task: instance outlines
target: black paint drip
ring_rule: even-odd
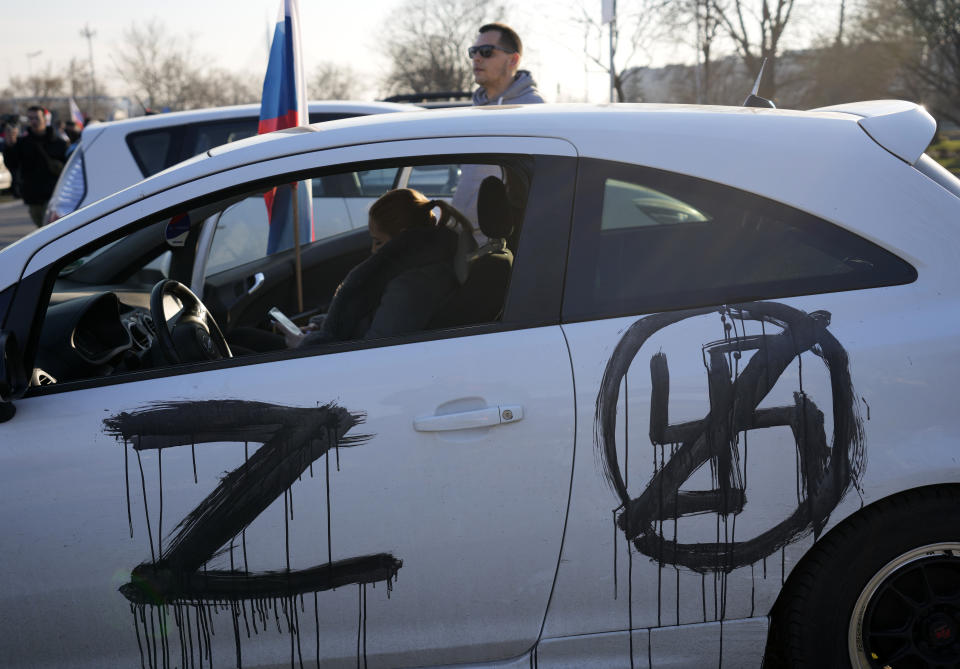
[[[710,389],[711,412],[702,420],[670,425],[667,411],[668,373],[665,355],[657,353],[651,359],[651,439],[657,444],[680,443],[675,456],[657,470],[641,496],[631,499],[616,456],[616,409],[620,382],[642,345],[657,331],[684,319],[717,311],[709,308],[647,316],[628,328],[607,364],[598,398],[595,424],[598,452],[608,480],[624,507],[617,522],[639,551],[665,563],[685,566],[696,571],[726,572],[757,561],[809,533],[818,536],[834,507],[860,476],[863,459],[863,438],[849,375],[846,353],[826,328],[830,317],[826,312],[807,313],[778,303],[749,303],[720,310],[726,338],[703,347]],[[730,538],[707,544],[677,544],[662,537],[662,520],[673,517],[673,509],[664,508],[665,492],[678,492],[675,507],[681,516],[712,511],[724,517],[740,513],[746,501],[736,436],[740,431],[784,425],[793,429],[799,455],[804,504],[780,523],[746,542]],[[795,393],[795,406],[756,409],[789,364],[807,350],[824,360],[830,375],[834,421],[833,444],[828,446],[823,429],[823,414],[805,393]],[[680,487],[700,465],[709,461],[717,467],[716,487],[708,491],[679,491]],[[773,323],[781,329],[780,334],[730,337],[736,319]],[[738,352],[757,350],[741,371]],[[739,371],[733,381],[731,360]]]
[[[242,637],[266,633],[271,612],[278,632],[290,636],[291,664],[303,664],[297,598],[304,611],[303,593],[314,594],[314,620],[317,633],[316,658],[320,663],[318,592],[357,583],[361,594],[361,646],[357,654],[366,667],[366,585],[386,581],[388,598],[402,562],[388,554],[377,554],[332,561],[329,449],[363,445],[370,436],[347,436],[347,432],[364,418],[333,405],[305,409],[231,400],[160,403],[132,413],[121,413],[104,421],[107,431],[123,442],[128,504],[128,522],[132,537],[127,446],[131,441],[138,459],[151,560],[133,569],[130,582],[119,589],[130,602],[142,664],[152,667],[214,665],[211,640],[215,634],[214,618],[223,613],[232,628],[237,667],[243,664]],[[215,490],[178,524],[167,541],[163,543],[163,449],[190,445],[196,481],[196,444],[243,440],[245,463],[224,476]],[[292,485],[321,456],[325,456],[327,509],[328,563],[297,570],[290,569],[289,522],[293,517]],[[286,569],[250,573],[246,548],[246,527],[282,493],[284,497]],[[141,451],[157,449],[160,498],[157,547],[153,537]],[[230,570],[209,569],[207,565],[222,545],[229,551]],[[238,536],[243,546],[244,569],[237,572],[232,553]],[[248,452],[248,437],[263,444],[252,456]],[[179,643],[179,661],[175,663],[171,643]],[[168,627],[171,621],[177,629],[174,636]]]
[[[614,522],[626,535],[629,546],[653,558],[657,565],[657,626],[663,626],[663,567],[674,565],[675,624],[680,625],[680,566],[701,573],[702,621],[708,622],[706,573],[713,577],[713,619],[722,623],[726,618],[730,571],[747,565],[751,567],[751,617],[755,611],[755,562],[763,560],[766,579],[766,557],[781,550],[781,580],[785,580],[785,546],[812,533],[816,540],[832,512],[851,486],[858,490],[864,461],[863,433],[845,351],[827,329],[831,314],[824,312],[807,313],[781,304],[763,302],[652,315],[638,320],[623,335],[607,365],[598,397],[595,418],[596,447],[607,481],[621,502],[614,512]],[[629,405],[627,380],[630,365],[648,339],[657,331],[687,318],[719,313],[723,339],[703,345],[702,357],[708,380],[710,411],[703,420],[669,424],[669,371],[665,354],[656,352],[651,358],[650,440],[653,446],[653,475],[639,498],[629,496]],[[747,501],[749,430],[789,425],[796,441],[797,509],[784,520],[749,540],[737,540],[736,521]],[[827,443],[823,414],[803,387],[803,353],[811,352],[823,361],[829,374],[834,422],[832,444]],[[716,538],[712,543],[680,544],[678,534],[679,517],[707,512],[716,513]],[[794,405],[767,409],[757,408],[795,358],[798,366],[798,391],[794,393]],[[705,463],[709,465],[712,490],[680,491],[682,484]],[[623,470],[618,462],[616,427],[621,382],[625,405]],[[633,667],[632,573],[628,573],[630,662]],[[614,544],[614,599],[618,598],[616,540]],[[758,322],[761,335],[748,335],[746,321]],[[667,539],[663,521],[672,520],[673,537]],[[774,324],[781,332],[768,336],[765,323]],[[663,450],[670,444],[669,461]]]

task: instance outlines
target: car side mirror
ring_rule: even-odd
[[[21,396],[26,391],[27,381],[22,356],[13,332],[0,331],[0,422],[5,422],[15,415],[16,410],[11,400]]]

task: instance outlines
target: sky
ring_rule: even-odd
[[[0,0],[0,12],[3,38],[0,42],[0,88],[6,85],[10,77],[44,71],[48,66],[63,71],[71,58],[88,59],[88,42],[80,33],[86,26],[96,33],[92,40],[94,64],[98,81],[106,81],[111,94],[125,93],[114,73],[114,55],[122,47],[124,31],[134,23],[143,24],[157,18],[173,35],[190,41],[194,54],[215,66],[255,74],[261,80],[266,67],[268,34],[272,34],[281,0],[163,0],[157,3],[140,0],[35,0],[37,11],[13,0]],[[573,19],[587,10],[599,21],[602,0],[500,0],[506,9],[504,20],[518,31],[525,45],[522,67],[531,71],[547,101],[608,101],[610,76],[583,54],[585,49],[607,63],[607,36],[596,31],[588,42],[583,25]],[[388,66],[377,42],[387,15],[404,0],[300,0],[303,54],[308,78],[319,63],[326,61],[351,66],[371,84],[362,99],[373,99],[383,94],[375,85]],[[651,65],[693,61],[693,52],[680,36],[656,45],[654,53],[641,53],[630,64]],[[840,0],[801,0],[794,14],[833,16]],[[798,36],[804,32],[804,16],[794,16],[788,31]],[[634,3],[623,0],[618,5],[622,18]]]
[[[37,4],[42,10],[33,12],[10,0],[2,0],[3,38],[0,42],[0,86],[5,86],[10,77],[43,71],[48,66],[63,70],[71,58],[88,59],[88,41],[80,34],[86,25],[96,33],[92,40],[94,65],[98,80],[106,79],[112,92],[121,93],[122,84],[112,78],[113,56],[121,46],[125,29],[135,22],[143,24],[156,17],[174,34],[190,40],[195,54],[228,69],[255,73],[261,78],[266,66],[266,36],[276,19],[280,0],[166,0],[148,3],[141,0],[41,0]],[[586,7],[599,17],[601,0],[506,0],[506,22],[517,30],[525,43],[524,68],[531,70],[546,100],[607,101],[609,76],[584,57],[584,28],[568,19]],[[308,76],[321,61],[348,64],[374,83],[387,66],[377,41],[385,18],[402,0],[357,0],[350,2],[323,0],[300,0],[303,55]],[[606,39],[596,34],[589,47],[606,61]],[[375,87],[366,91],[369,100],[381,93]]]

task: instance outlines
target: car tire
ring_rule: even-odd
[[[786,665],[796,667],[960,667],[960,522],[957,515],[960,504],[960,486],[939,486],[918,489],[871,505],[841,523],[817,544],[791,577],[783,604],[773,625],[778,628]]]

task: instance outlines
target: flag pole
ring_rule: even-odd
[[[298,313],[303,313],[304,309],[303,300],[303,292],[301,252],[299,204],[299,181],[293,189],[292,198],[294,225],[293,231],[294,237],[294,255],[297,299]]]
[[[300,44],[298,0],[280,0],[280,9],[273,37],[270,43],[267,69],[264,79],[258,134],[309,124],[309,113]],[[267,255],[287,249],[286,224],[293,224],[293,247],[297,312],[303,313],[302,240],[299,194],[299,187],[304,184],[307,197],[313,196],[310,178],[270,189],[264,196],[271,225],[266,251]],[[312,203],[308,199],[304,204],[304,212],[309,232],[309,241],[313,241]],[[274,219],[276,200],[282,200],[283,220]],[[286,218],[292,214],[292,221]]]
[[[291,26],[294,59],[292,64],[295,81],[297,104],[297,126],[309,125],[309,116],[308,99],[305,84],[300,36],[300,24],[298,0],[287,0],[290,6]],[[303,298],[303,280],[302,273],[299,195],[300,184],[309,182],[298,181],[293,189],[294,245],[295,276],[298,313],[303,313],[304,309]],[[307,186],[307,196],[312,198],[311,187]],[[308,201],[307,205],[311,207],[312,214],[312,204]]]

